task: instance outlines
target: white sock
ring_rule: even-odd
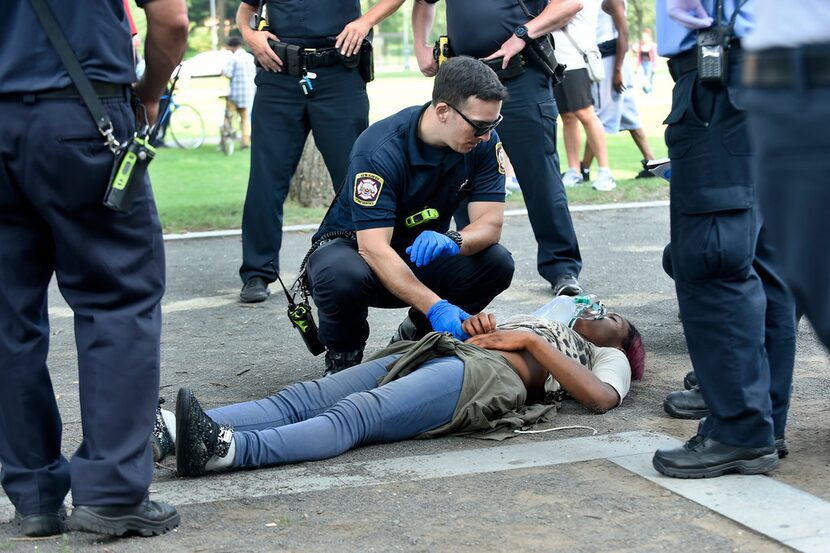
[[[215,471],[230,468],[233,462],[235,454],[235,438],[232,438],[227,454],[221,457],[213,456],[207,463],[205,467],[206,471]]]
[[[175,414],[171,411],[161,409],[162,418],[172,439],[174,444],[176,443],[176,419]]]
[[[611,172],[610,168],[608,167],[598,167],[598,173],[603,174],[601,173],[606,173],[610,174]]]

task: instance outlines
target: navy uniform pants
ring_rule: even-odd
[[[797,301],[826,347],[830,349],[830,256],[828,252],[828,208],[830,201],[830,138],[827,131],[830,126],[830,87],[813,87],[807,81],[807,74],[795,80],[789,88],[754,89],[746,93],[747,113],[757,154],[755,161],[760,198],[765,220],[776,246],[776,260]],[[803,51],[792,51],[793,56],[803,56]],[[823,45],[824,51],[830,51],[830,45]]]
[[[149,437],[152,430],[159,383],[160,303],[164,290],[165,269],[161,229],[149,183],[145,181],[130,212],[122,215],[101,205],[114,158],[106,148],[85,106],[78,100],[38,100],[31,96],[25,101],[0,99],[0,118],[4,126],[0,138],[0,394],[0,458],[3,488],[21,515],[57,511],[70,487],[75,505],[136,504],[145,497],[154,472]],[[73,310],[83,439],[69,463],[61,454],[62,424],[47,366],[50,331],[47,309],[47,289],[54,273],[62,296]],[[104,99],[118,139],[123,141],[134,128],[134,119],[126,99]],[[75,386],[57,391],[70,401],[75,397]]]
[[[527,208],[530,222],[537,245],[537,269],[540,275],[553,285],[560,274],[579,275],[582,265],[581,256],[561,177],[556,136],[558,111],[553,95],[550,79],[532,65],[527,65],[525,73],[502,83],[508,88],[509,96],[502,109],[504,119],[497,130],[516,173]],[[461,229],[469,223],[465,203],[455,213],[456,225]]]
[[[407,306],[384,287],[378,278],[357,251],[356,240],[337,239],[323,245],[313,253],[308,262],[307,269],[310,290],[318,311],[320,340],[328,349],[338,352],[353,351],[364,347],[370,331],[367,319],[369,307],[398,308]],[[514,263],[510,251],[497,243],[472,256],[458,256],[441,258],[424,267],[415,267],[405,258],[417,279],[442,298],[472,314],[478,313],[500,293],[510,286],[514,270]],[[409,316],[422,334],[433,329],[423,313],[410,307]]]
[[[311,96],[303,96],[297,77],[261,70],[256,77],[257,90],[252,111],[251,164],[242,222],[243,261],[240,270],[241,280],[246,282],[253,277],[262,277],[268,282],[276,281],[282,237],[283,205],[288,193],[291,180],[301,157],[309,131],[313,132],[315,143],[323,157],[335,190],[341,186],[348,168],[349,154],[355,140],[368,126],[368,99],[365,83],[356,69],[347,69],[341,65],[314,69],[318,77],[312,81],[316,92]]]
[[[793,365],[795,325],[794,302],[769,262],[771,254],[768,234],[763,230],[751,169],[751,150],[744,113],[735,107],[733,91],[724,87],[700,84],[695,70],[681,75],[675,84],[666,137],[672,168],[670,197],[672,270],[688,349],[706,403],[711,412],[701,431],[703,435],[724,443],[742,447],[772,446],[774,435],[783,435]],[[773,422],[773,398],[777,398],[775,407],[782,410]],[[739,74],[738,68],[732,68],[732,75]]]

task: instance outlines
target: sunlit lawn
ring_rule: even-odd
[[[165,232],[180,232],[213,229],[239,228],[248,176],[250,150],[240,151],[229,157],[218,151],[216,145],[223,109],[219,96],[226,92],[226,81],[218,78],[195,79],[183,84],[177,96],[178,102],[193,104],[201,112],[207,131],[208,143],[195,151],[170,148],[160,150],[151,167],[153,186]],[[567,190],[571,203],[599,203],[664,199],[668,197],[668,186],[660,179],[632,180],[640,168],[640,154],[627,132],[608,136],[609,155],[618,186],[614,191],[602,193],[594,191],[588,185]],[[381,73],[369,87],[371,106],[370,119],[374,121],[392,114],[406,106],[423,103],[429,100],[432,81],[415,73],[409,74],[395,73],[385,76]],[[645,129],[656,157],[665,157],[661,122],[668,110],[670,102],[670,81],[666,73],[657,73],[655,93],[645,97],[638,91],[637,98]],[[325,212],[325,208],[305,208],[288,202],[285,211],[285,224],[317,223]],[[508,199],[508,208],[524,207],[520,194],[513,194]],[[560,131],[559,150],[564,166],[564,152]]]

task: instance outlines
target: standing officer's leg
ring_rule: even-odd
[[[102,200],[113,161],[112,155],[101,143],[85,109],[76,102],[73,120],[58,123],[63,105],[51,103],[33,127],[44,129],[44,136],[61,136],[67,128],[82,129],[89,141],[67,142],[49,152],[44,178],[51,185],[40,191],[37,203],[54,236],[56,277],[62,294],[75,314],[75,337],[78,353],[80,403],[84,437],[71,462],[72,493],[75,506],[137,505],[145,499],[154,469],[148,438],[153,427],[159,380],[161,316],[160,304],[165,284],[164,250],[160,225],[148,180],[145,180],[129,213],[122,214],[103,207]],[[115,129],[125,136],[133,124],[133,113],[125,101],[106,101]],[[52,205],[63,205],[63,210],[47,209]]]
[[[306,103],[295,77],[261,70],[256,77],[257,86],[252,115],[253,119],[250,173],[242,220],[243,259],[240,271],[241,280],[247,284],[255,278],[262,279],[256,289],[244,290],[240,299],[247,302],[264,301],[267,296],[266,284],[275,281],[279,270],[279,251],[281,247],[282,231],[283,205],[288,193],[290,182],[301,156],[309,128],[305,110]]]
[[[566,193],[559,172],[559,160],[556,150],[556,120],[558,113],[549,82],[537,69],[529,67],[523,75],[505,82],[510,95],[502,110],[504,120],[497,130],[513,165],[524,196],[533,232],[538,245],[537,262],[539,274],[554,286],[561,275],[571,275],[578,278],[582,266],[579,248],[568,206]]]
[[[26,190],[47,185],[36,173],[23,167],[29,167],[29,160],[20,156],[22,140],[25,126],[17,110],[28,112],[30,108],[18,103],[0,102],[0,115],[5,127],[0,143],[0,233],[4,237],[0,242],[0,460],[3,488],[18,512],[23,516],[57,513],[70,487],[69,464],[61,454],[62,425],[46,363],[49,340],[49,325],[47,315],[47,288],[53,271],[54,249],[51,232],[24,195]],[[49,535],[61,532],[61,526],[56,517],[51,524],[41,529],[22,527],[26,535]]]
[[[692,440],[685,448],[658,451],[653,461],[657,470],[672,476],[717,476],[735,463],[746,473],[764,472],[776,466],[771,415],[769,369],[764,349],[764,319],[766,303],[762,282],[752,266],[760,224],[749,167],[750,149],[743,114],[734,108],[725,89],[700,84],[694,71],[680,77],[674,89],[672,112],[667,120],[666,140],[673,165],[671,195],[671,262],[689,353],[710,413],[700,431],[705,440],[699,443]]]
[[[366,85],[356,69],[350,70],[338,65],[320,69],[315,83],[316,93],[308,104],[308,115],[315,142],[322,155],[332,179],[332,184],[335,191],[339,190],[342,185],[348,168],[350,151],[357,138],[368,126],[369,101],[366,91]]]

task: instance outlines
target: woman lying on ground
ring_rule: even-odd
[[[529,316],[517,316],[496,327],[494,315],[481,313],[464,322],[463,329],[472,337],[463,343],[446,334],[431,333],[417,342],[399,342],[378,353],[373,359],[325,378],[296,383],[265,399],[236,404],[203,412],[192,392],[186,388],[179,389],[175,416],[167,410],[159,418],[156,435],[170,451],[175,440],[179,476],[198,476],[214,470],[253,468],[332,458],[358,446],[449,434],[470,434],[497,431],[545,421],[556,411],[557,390],[562,389],[592,412],[601,413],[619,406],[628,391],[631,379],[642,378],[645,354],[641,338],[632,324],[613,312],[598,320],[577,319],[573,326]]]

